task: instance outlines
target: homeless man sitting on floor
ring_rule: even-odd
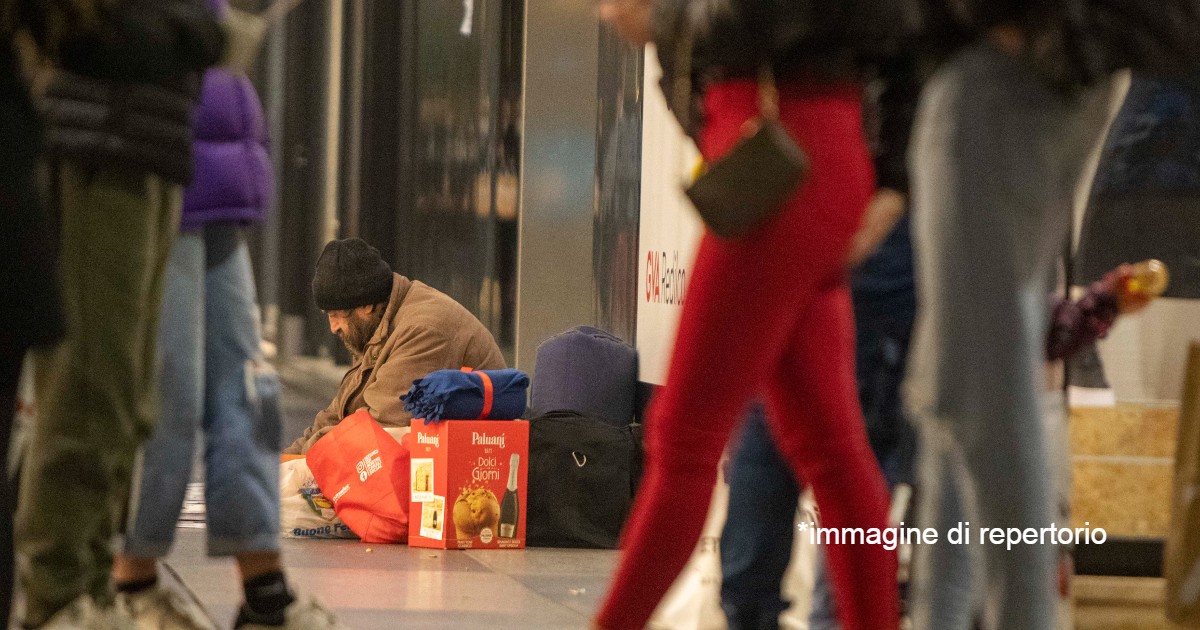
[[[377,250],[361,240],[353,238],[328,242],[318,261],[312,289],[317,306],[329,317],[330,330],[342,340],[355,359],[330,405],[316,415],[314,422],[284,453],[301,454],[347,416],[364,407],[383,426],[407,427],[411,419],[400,398],[414,381],[437,369],[502,369],[507,366],[491,333],[478,319],[450,297],[422,283],[392,272]]]

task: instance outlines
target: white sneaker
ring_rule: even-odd
[[[160,584],[135,594],[118,594],[117,603],[127,609],[133,620],[137,630],[217,630],[216,626],[200,604],[176,591],[165,587]]]
[[[67,606],[60,610],[45,623],[39,626],[38,630],[135,630],[133,621],[123,603],[118,602],[106,607],[98,607],[93,599],[88,594],[79,597]]]
[[[285,622],[283,626],[270,626],[255,624],[247,624],[242,626],[237,630],[277,630],[281,628],[285,630],[349,630],[338,622],[334,613],[326,608],[313,597],[297,595],[295,601],[284,610]]]

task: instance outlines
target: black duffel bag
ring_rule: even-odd
[[[622,528],[630,511],[642,470],[642,425],[614,426],[601,419],[571,411],[552,411],[530,419],[527,519],[527,546],[581,548],[616,548]]]

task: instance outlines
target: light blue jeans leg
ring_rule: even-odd
[[[1099,140],[1108,116],[1106,85],[1067,96],[1044,85],[1025,64],[979,43],[952,57],[924,87],[913,136],[912,219],[920,308],[908,373],[907,398],[922,434],[921,453],[923,476],[919,499],[925,527],[970,521],[972,528],[1043,528],[1053,521],[1051,478],[1041,399],[1045,381],[1044,345],[1048,327],[1046,301],[1052,287],[1053,269],[1071,222],[1075,190],[1086,156]],[[1048,545],[978,545],[970,554],[956,553],[942,542],[933,552],[917,555],[913,612],[917,630],[968,630],[975,597],[959,597],[963,575],[981,575],[981,623],[986,630],[1053,630],[1055,622],[1057,549]],[[962,511],[959,519],[948,515],[955,499]]]
[[[133,497],[124,548],[126,554],[144,558],[157,558],[166,556],[173,542],[176,524],[192,469],[196,433],[200,426],[203,412],[204,330],[204,243],[201,234],[183,233],[175,242],[168,261],[160,321],[158,352],[160,359],[160,415],[153,437],[142,446],[140,467],[135,471]]]
[[[278,407],[278,378],[261,357],[258,311],[250,259],[246,243],[239,243],[233,254],[206,272],[205,283],[207,329],[205,339],[205,410],[204,415],[208,551],[211,556],[278,550],[279,516],[278,478],[281,423]]]
[[[974,500],[961,485],[966,475],[955,436],[927,425],[921,434],[920,463],[918,467],[918,489],[924,498],[919,502],[916,520],[921,528],[932,527],[940,534],[934,545],[916,545],[913,551],[916,567],[912,579],[913,627],[925,629],[963,629],[974,628],[981,604],[983,579],[982,572],[983,554],[979,544],[949,544],[947,532],[970,514],[978,513],[970,505]],[[970,522],[972,543],[977,543],[978,522]]]

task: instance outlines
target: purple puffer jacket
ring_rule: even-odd
[[[218,68],[212,68],[206,72],[199,106],[196,111],[194,151],[196,169],[194,180],[184,193],[182,229],[186,231],[196,230],[207,223],[216,221],[257,222],[263,220],[272,201],[274,177],[268,152],[266,131],[261,103],[251,83],[246,76]],[[208,0],[209,7],[220,17],[227,11],[227,0]]]

